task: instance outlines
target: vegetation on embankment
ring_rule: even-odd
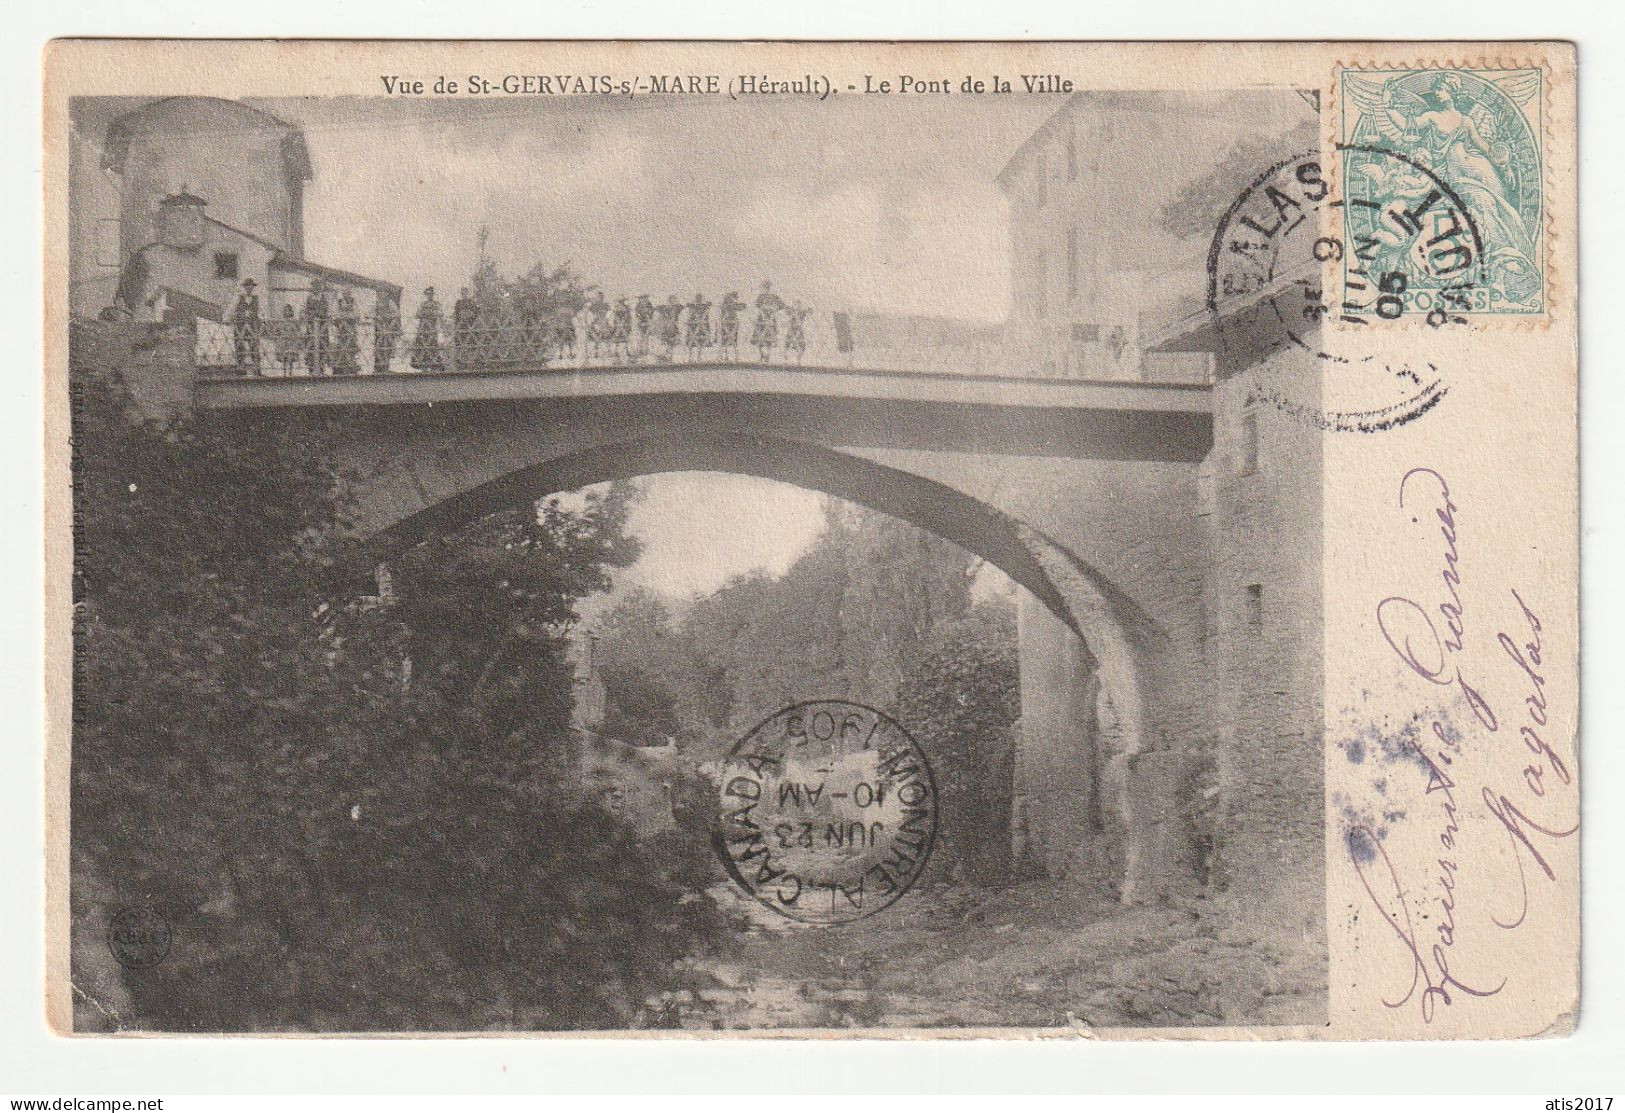
[[[71,835],[78,1024],[180,1031],[590,1028],[628,1025],[645,998],[679,979],[673,963],[716,927],[704,902],[683,901],[710,866],[693,846],[641,847],[618,819],[560,792],[569,760],[570,671],[563,641],[577,601],[637,554],[625,532],[626,492],[615,489],[576,512],[521,506],[404,554],[394,564],[394,605],[358,596],[338,529],[337,478],[321,471],[314,448],[292,436],[185,420],[162,428],[133,419],[118,383],[78,373],[74,383],[76,565]],[[137,969],[112,966],[105,935],[110,918],[127,907],[156,910],[173,936],[164,961]]]

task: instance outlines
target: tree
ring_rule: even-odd
[[[263,428],[188,420],[161,427],[134,420],[118,383],[74,373],[76,569],[71,831],[73,924],[82,935],[120,906],[155,907],[171,922],[175,943],[163,964],[119,973],[130,997],[119,1024],[165,1030],[592,1028],[637,1023],[640,1001],[676,980],[673,963],[712,928],[704,905],[680,900],[708,877],[709,863],[640,845],[613,817],[562,794],[557,771],[570,743],[562,638],[580,596],[607,583],[607,569],[636,553],[624,533],[626,490],[614,490],[571,514],[554,503],[498,515],[408,552],[397,561],[398,605],[376,607],[334,594],[330,572],[352,556],[333,528],[340,517],[335,478],[317,466],[311,447]],[[75,960],[108,952],[103,940],[75,943]],[[108,1014],[84,1004],[83,1022],[108,1022]]]
[[[634,666],[623,670],[607,670],[604,675],[606,690],[606,712],[601,731],[605,737],[637,746],[659,746],[675,740],[680,730],[675,693],[643,669]]]
[[[468,729],[477,717],[481,731],[493,739],[508,737],[536,722],[568,724],[571,707],[571,673],[561,631],[577,621],[576,600],[609,586],[608,568],[631,564],[640,548],[624,531],[632,487],[615,483],[606,492],[589,494],[581,511],[565,512],[556,500],[497,513],[452,534],[423,542],[396,561],[400,619],[407,631],[417,712],[460,715],[457,729]]]
[[[505,277],[490,258],[482,258],[470,280],[470,295],[483,311],[493,311],[512,305],[542,317],[549,317],[561,309],[572,314],[584,306],[596,285],[588,283],[569,261],[551,267],[539,261],[514,280]]]
[[[1158,226],[1178,238],[1211,240],[1223,215],[1243,191],[1264,171],[1297,153],[1317,148],[1317,138],[1312,124],[1301,127],[1286,135],[1271,138],[1253,137],[1238,141],[1220,162],[1198,177],[1186,183],[1176,196],[1163,205],[1158,215]]]
[[[759,575],[738,578],[692,608],[683,623],[690,642],[698,648],[701,676],[718,692],[727,692],[727,717],[712,720],[736,734],[790,703],[812,698],[846,698],[884,708],[892,703],[904,668],[934,624],[963,612],[968,604],[972,559],[966,551],[897,519],[853,506],[828,503],[824,531],[778,580]]]
[[[898,715],[930,757],[939,795],[939,832],[935,862],[949,873],[983,885],[1007,881],[1010,875],[1010,848],[1016,723],[1020,714],[1020,672],[1014,613],[1008,604],[983,603],[961,617],[936,627],[898,690]]]
[[[705,734],[705,715],[694,647],[673,621],[669,607],[657,595],[638,587],[617,601],[598,624],[598,655],[606,691],[606,714],[600,731],[607,737],[636,745],[659,745],[672,738],[687,747]]]

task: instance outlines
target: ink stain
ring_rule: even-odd
[[[1363,864],[1372,862],[1377,857],[1377,848],[1369,831],[1364,828],[1352,828],[1346,836],[1348,844],[1350,855],[1354,860]]]

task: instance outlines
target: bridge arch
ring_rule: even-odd
[[[1147,739],[1145,686],[1156,661],[1161,633],[1134,600],[1079,557],[1037,529],[965,493],[931,479],[852,454],[792,439],[732,431],[708,437],[686,431],[599,444],[549,457],[457,491],[376,530],[367,547],[370,555],[382,560],[401,549],[527,499],[604,482],[673,471],[715,471],[763,477],[839,497],[911,523],[956,544],[996,566],[1029,592],[1083,641],[1098,668],[1100,679],[1121,721],[1124,749],[1138,753]]]

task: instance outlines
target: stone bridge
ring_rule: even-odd
[[[85,323],[72,336],[75,367],[116,367],[147,414],[194,409],[219,422],[289,424],[349,477],[355,526],[380,560],[409,543],[516,502],[605,480],[679,470],[715,470],[762,476],[839,496],[914,523],[988,560],[1028,590],[1018,605],[1022,694],[1021,735],[1016,757],[1014,851],[1047,872],[1140,903],[1206,890],[1254,935],[1317,930],[1323,866],[1319,430],[1251,400],[1260,381],[1310,407],[1318,398],[1318,381],[1249,355],[1206,384],[1062,379],[770,363],[550,366],[467,372],[243,377],[200,370],[192,335],[182,328]],[[1184,351],[1203,351],[1205,318]]]
[[[1201,573],[1196,525],[1196,469],[1213,444],[1208,385],[1088,381],[742,363],[544,368],[479,372],[196,380],[194,406],[232,422],[302,422],[352,481],[354,524],[378,556],[517,501],[604,481],[671,471],[711,470],[760,476],[835,495],[913,523],[991,562],[1032,594],[1020,611],[1024,738],[1018,765],[1018,850],[1053,872],[1096,876],[1132,900],[1152,899],[1189,886],[1189,851],[1161,819],[1185,810],[1190,755],[1201,747],[1203,691]]]

